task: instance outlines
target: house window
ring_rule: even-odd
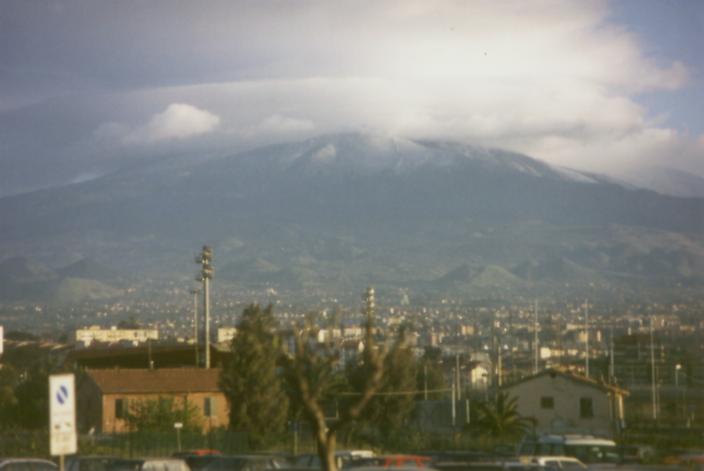
[[[593,407],[593,403],[591,398],[580,398],[580,418],[585,419],[594,417]]]
[[[212,399],[211,397],[208,397],[204,398],[204,406],[203,408],[205,417],[210,417],[213,415],[212,412]]]
[[[550,396],[542,396],[540,400],[540,405],[541,409],[554,409],[554,398]]]
[[[118,419],[124,419],[126,415],[125,413],[126,411],[126,407],[125,400],[121,398],[117,398],[119,399],[115,399],[115,418]]]

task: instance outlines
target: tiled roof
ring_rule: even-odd
[[[618,385],[609,384],[586,377],[575,373],[568,370],[564,370],[555,368],[550,368],[529,376],[507,385],[501,387],[504,389],[509,389],[519,384],[530,381],[536,378],[548,375],[552,377],[559,376],[575,382],[601,390],[605,392],[611,392],[628,396],[628,391],[617,386]]]
[[[220,369],[213,368],[209,369],[197,368],[168,368],[166,369],[90,369],[86,370],[87,375],[94,381],[103,393],[133,393],[138,394],[212,392],[220,392],[219,381]]]

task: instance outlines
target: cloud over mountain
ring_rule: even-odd
[[[79,161],[81,172],[100,156],[131,157],[130,153],[160,154],[189,151],[222,155],[254,146],[333,132],[368,131],[417,139],[448,139],[524,152],[552,163],[602,172],[625,171],[635,166],[665,165],[704,175],[704,150],[696,142],[701,130],[688,131],[649,106],[645,97],[673,97],[699,85],[696,67],[679,56],[656,54],[655,39],[639,35],[614,14],[615,5],[604,1],[566,2],[553,0],[489,2],[428,2],[421,0],[398,2],[308,1],[303,3],[210,1],[207,9],[198,4],[157,1],[125,8],[120,2],[98,3],[68,0],[51,5],[10,2],[4,14],[12,20],[0,32],[0,43],[13,46],[0,51],[3,73],[0,82],[0,116],[13,124],[0,135],[10,162],[0,169],[30,178],[15,162],[25,158]],[[50,134],[66,136],[61,144],[37,142],[35,136]],[[67,116],[97,116],[80,129]],[[93,34],[98,23],[102,34]],[[124,143],[138,144],[125,150]]]
[[[171,103],[163,112],[153,115],[145,125],[132,131],[124,137],[125,143],[145,143],[184,139],[209,133],[216,129],[220,123],[220,117],[210,112],[185,103]]]

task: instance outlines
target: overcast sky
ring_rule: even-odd
[[[16,169],[16,179],[26,184],[27,172],[16,163],[21,161],[50,170],[92,159],[96,161],[181,152],[217,155],[260,144],[338,131],[365,131],[404,137],[450,139],[521,151],[552,163],[604,172],[645,165],[671,166],[704,175],[704,2],[696,0],[544,1],[535,0],[497,1],[189,1],[1,0],[0,5],[0,170]]]

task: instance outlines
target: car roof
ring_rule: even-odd
[[[558,456],[546,455],[539,456],[535,456],[531,458],[535,462],[542,460],[568,461],[572,462],[576,462],[583,463],[578,458],[570,456],[564,456],[556,455]]]
[[[592,435],[572,434],[560,435],[549,434],[547,435],[542,435],[532,438],[526,441],[541,443],[555,443],[569,445],[588,445],[611,446],[615,446],[616,444],[613,440],[601,437],[597,437]]]
[[[0,458],[0,467],[4,467],[8,465],[20,463],[30,463],[47,465],[55,468],[59,467],[53,462],[48,460],[35,458]]]
[[[57,465],[53,462],[45,459],[34,458],[30,458],[19,457],[15,458],[0,458],[0,464],[13,463],[24,462],[41,463],[45,463],[43,464],[49,463],[55,466]]]

